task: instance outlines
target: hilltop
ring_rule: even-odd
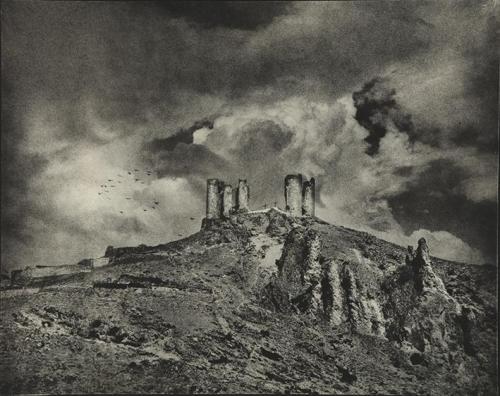
[[[2,289],[1,356],[1,393],[208,393],[288,392],[412,394],[496,394],[496,334],[497,328],[496,267],[456,263],[431,257],[432,249],[422,240],[413,252],[365,233],[329,224],[314,217],[294,217],[274,208],[269,210],[235,214],[223,219],[204,219],[200,232],[169,244],[107,249],[107,266],[80,273],[26,279],[22,287]]]

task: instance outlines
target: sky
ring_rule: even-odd
[[[240,177],[250,184],[250,208],[259,209],[265,204],[284,207],[283,180],[287,174],[298,173],[317,179],[317,216],[334,224],[355,228],[405,246],[425,237],[434,256],[473,264],[496,263],[498,152],[498,0],[453,1],[291,2],[47,2],[21,1],[1,3],[2,132],[1,137],[1,250],[3,271],[29,266],[72,264],[83,258],[103,256],[106,246],[152,245],[174,240],[198,231],[205,212],[206,178],[219,178],[235,185]]]

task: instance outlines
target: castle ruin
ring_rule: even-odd
[[[315,179],[311,178],[308,182],[307,180],[303,182],[303,178],[301,174],[297,174],[293,175],[287,175],[285,179],[284,193],[285,195],[285,209],[291,216],[315,216]]]
[[[315,179],[311,178],[310,180],[303,183],[302,194],[302,214],[304,215],[315,216]]]
[[[207,189],[206,212],[206,219],[220,218],[220,209],[221,205],[220,204],[221,200],[220,189],[221,185],[218,179],[207,179]]]
[[[222,214],[225,218],[226,217],[230,215],[233,209],[233,193],[232,186],[227,184],[225,184],[223,189],[222,198]]]
[[[206,218],[211,219],[226,218],[235,213],[249,212],[249,187],[246,179],[239,179],[237,188],[235,189],[230,185],[221,180],[213,178],[207,180],[206,211]],[[313,178],[304,181],[301,174],[286,175],[284,184],[285,202],[285,209],[287,213],[293,216],[315,216],[315,179]]]
[[[224,183],[224,182],[218,179],[207,179],[207,186],[206,211],[206,219],[215,219],[223,217],[227,217],[231,214],[237,212],[246,212],[249,210],[248,206],[249,200],[249,189],[246,179],[239,179],[237,190],[233,191],[232,185]],[[235,195],[235,199],[233,199],[233,195]]]
[[[249,188],[246,179],[240,179],[238,184],[237,195],[237,210],[240,211],[248,211],[249,209]]]
[[[302,175],[298,174],[299,175],[287,175],[285,179],[284,193],[285,195],[285,209],[290,215],[295,216],[302,216]]]

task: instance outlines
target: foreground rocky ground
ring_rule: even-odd
[[[225,221],[205,222],[200,232],[182,240],[154,247],[108,249],[111,265],[84,274],[31,280],[21,288],[2,290],[0,340],[1,393],[192,393],[299,392],[380,394],[497,395],[496,362],[496,267],[453,263],[429,257],[429,247],[422,240],[413,252],[365,234],[312,219],[293,219],[274,209],[264,213],[243,214]]]

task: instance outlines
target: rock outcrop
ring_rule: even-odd
[[[429,252],[425,239],[419,239],[417,250],[409,249],[405,259],[406,265],[401,266],[389,277],[383,278],[368,260],[364,259],[356,263],[352,260],[340,261],[331,257],[325,257],[322,251],[320,234],[314,230],[297,224],[286,236],[281,257],[277,262],[277,273],[265,288],[264,303],[279,312],[294,312],[312,314],[315,320],[326,322],[333,328],[347,328],[354,332],[378,337],[398,342],[401,346],[420,353],[436,349],[445,350],[459,347],[472,354],[474,350],[472,333],[477,320],[474,310],[466,306],[462,307],[447,291],[443,281],[433,269]]]
[[[356,268],[346,261],[339,266],[335,259],[324,257],[321,252],[321,241],[319,233],[315,231],[302,226],[297,226],[287,235],[281,257],[277,262],[278,272],[274,279],[267,285],[265,299],[275,309],[279,311],[294,311],[314,314],[318,320],[326,321],[333,326],[345,326],[359,333],[381,336],[385,335],[384,320],[380,304],[360,280],[358,276],[362,274],[363,269]]]
[[[424,238],[421,238],[418,242],[418,246],[413,259],[410,263],[414,272],[415,287],[418,293],[422,294],[431,293],[440,293],[446,296],[448,296],[443,282],[435,273],[432,268],[429,252],[429,248]]]
[[[318,312],[322,307],[322,300],[321,283],[323,276],[323,269],[321,264],[320,251],[320,239],[318,233],[300,226],[297,226],[290,232],[286,238],[281,258],[277,262],[278,273],[268,288],[277,301],[276,307],[281,310],[286,310],[292,307],[302,312]]]
[[[204,220],[201,231],[181,240],[155,246],[108,248],[105,255],[110,264],[95,270],[56,279],[39,287],[2,290],[0,338],[4,344],[0,351],[1,394],[34,393],[273,393],[487,395],[496,393],[496,269],[449,262],[432,257],[428,245],[421,239],[417,248],[408,250],[361,232],[328,224],[312,216],[290,216],[277,209],[255,212],[231,213],[228,217]]]

